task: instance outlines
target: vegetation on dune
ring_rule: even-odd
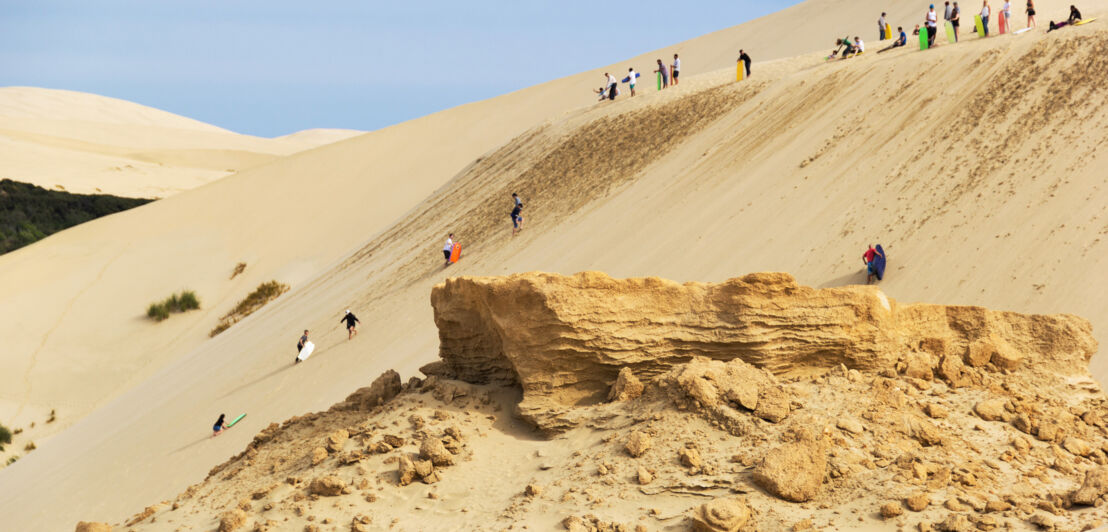
[[[259,309],[266,304],[289,290],[288,285],[273,280],[261,284],[241,301],[229,312],[222,317],[216,327],[209,333],[209,337],[214,337]]]
[[[8,428],[1,424],[0,425],[0,451],[4,451],[4,446],[11,443],[12,439],[12,432]]]
[[[174,294],[160,302],[151,303],[148,308],[146,313],[148,317],[158,322],[162,321],[168,318],[171,313],[181,313],[200,308],[200,302],[194,291],[186,290],[178,294]]]
[[[247,266],[245,262],[239,262],[235,267],[230,278],[232,280],[237,276],[244,272]]]
[[[127,198],[102,194],[87,195],[45,189],[31,184],[0,178],[0,255],[30,244],[62,230],[100,217],[137,207],[154,200],[138,198]]]

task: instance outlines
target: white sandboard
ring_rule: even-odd
[[[1034,28],[1029,27],[1011,32],[1014,35],[1018,35],[1031,30]]]
[[[303,347],[297,357],[297,360],[302,361],[306,360],[314,351],[314,344],[309,340]]]

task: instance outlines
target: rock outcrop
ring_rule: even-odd
[[[1096,346],[1088,321],[1069,315],[1025,315],[974,307],[895,303],[874,286],[815,289],[799,285],[792,276],[782,273],[757,273],[719,283],[678,283],[656,278],[614,279],[602,273],[586,272],[571,276],[535,273],[498,277],[465,277],[449,279],[434,288],[431,299],[439,332],[441,361],[425,366],[424,373],[480,384],[521,385],[524,395],[517,409],[523,417],[548,433],[572,427],[571,407],[605,401],[622,368],[646,381],[698,356],[723,361],[738,359],[779,376],[839,366],[864,370],[899,369],[927,379],[933,372],[956,387],[972,384],[976,372],[1030,369],[1065,374],[1083,373]],[[755,400],[749,394],[737,398],[745,409]],[[782,412],[769,412],[771,418],[781,417]]]

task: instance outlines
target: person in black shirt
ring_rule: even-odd
[[[744,50],[740,50],[740,55],[738,60],[744,62],[745,76],[746,78],[750,77],[751,69],[751,64],[752,60],[748,54],[746,54]]]
[[[348,330],[348,340],[352,338],[357,335],[356,324],[360,322],[356,316],[349,310],[347,310],[344,316],[339,322],[345,322]]]

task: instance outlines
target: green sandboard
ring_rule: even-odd
[[[926,27],[922,27],[920,31],[919,36],[920,46],[920,50],[926,50],[929,48],[929,44],[928,31]]]
[[[956,43],[956,35],[954,29],[953,23],[948,21],[945,26],[946,34],[949,43]]]
[[[227,425],[227,428],[233,427],[234,425],[246,416],[245,412],[241,414],[233,420]]]
[[[985,32],[982,19],[980,15],[975,15],[974,20],[975,18],[975,27],[979,37],[985,37]]]

